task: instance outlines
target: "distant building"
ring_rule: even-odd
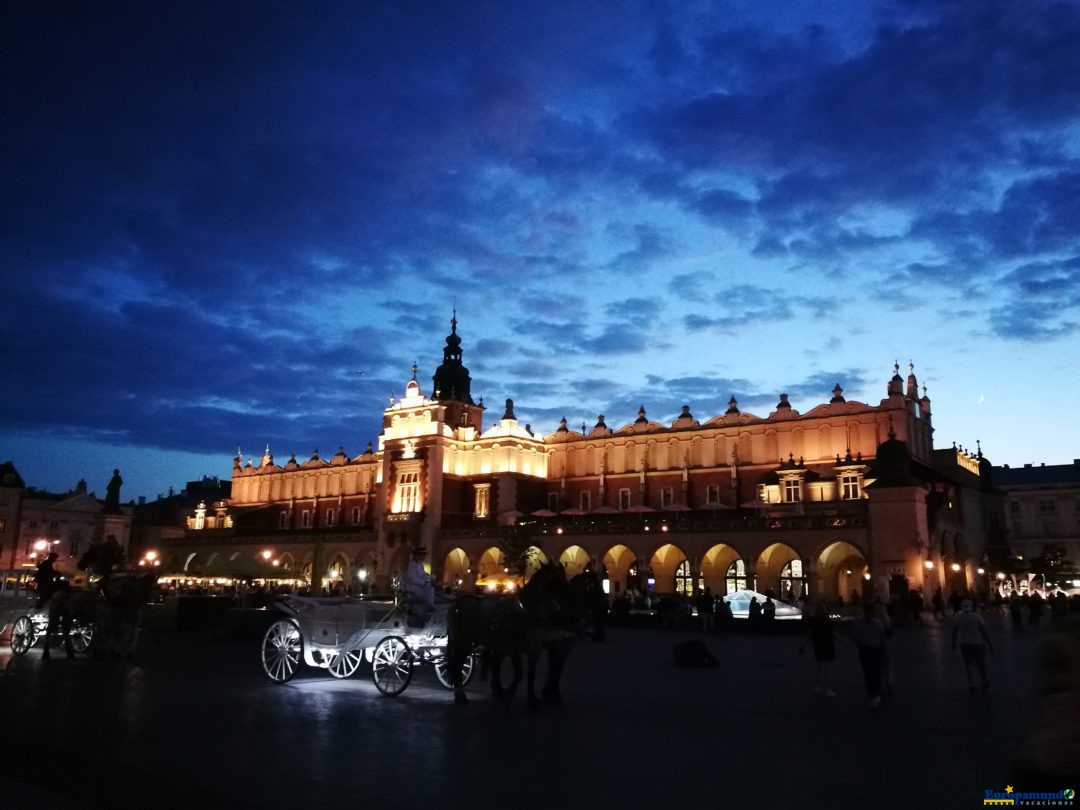
[[[6,550],[2,564],[3,568],[16,570],[33,568],[50,550],[58,552],[61,565],[74,565],[92,544],[102,543],[111,535],[126,551],[130,541],[132,514],[132,505],[121,505],[115,509],[108,508],[107,502],[88,492],[86,481],[79,481],[74,489],[65,493],[52,493],[27,487],[22,493],[19,531],[15,548]]]
[[[1025,564],[1042,555],[1045,545],[1052,544],[1063,546],[1069,559],[1080,566],[1080,459],[1074,459],[1072,464],[1048,465],[1025,464],[1021,467],[993,467],[994,484],[1004,493],[1004,512],[1009,534],[1009,543],[1018,569],[1023,569]]]
[[[1001,497],[990,485],[990,461],[962,449],[934,450],[931,402],[911,371],[905,379],[895,370],[878,405],[847,400],[838,384],[828,401],[800,414],[783,393],[767,417],[742,412],[733,397],[723,413],[698,421],[687,405],[670,425],[651,420],[642,406],[633,422],[611,428],[601,415],[591,429],[571,430],[565,419],[548,435],[539,435],[517,420],[511,399],[494,425],[483,425],[484,405],[472,399],[455,318],[428,398],[414,375],[403,394],[386,408],[377,447],[353,456],[344,452],[276,465],[268,447],[258,464],[235,457],[230,498],[189,511],[185,538],[167,543],[165,568],[193,571],[220,557],[265,556],[286,569],[307,574],[316,560],[323,583],[373,581],[380,590],[403,570],[415,545],[427,549],[434,573],[444,582],[468,588],[506,578],[499,540],[510,530],[536,544],[535,559],[560,560],[571,575],[591,561],[613,595],[629,589],[687,593],[706,584],[719,594],[746,586],[792,598],[808,590],[815,597],[846,597],[870,584],[876,592],[989,587],[991,558],[1007,554],[1000,525]]]
[[[0,571],[14,566],[13,553],[17,552],[20,517],[25,484],[11,460],[0,464]]]
[[[204,476],[198,480],[188,482],[178,494],[170,493],[148,502],[141,500],[133,509],[132,537],[130,558],[136,562],[147,550],[155,550],[165,547],[167,543],[184,537],[187,517],[202,503],[226,503],[232,487],[229,481],[221,481],[215,476]]]

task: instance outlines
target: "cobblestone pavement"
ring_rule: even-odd
[[[393,700],[378,695],[365,669],[346,682],[306,669],[290,685],[276,686],[262,679],[255,644],[217,641],[207,636],[145,635],[136,662],[42,659],[37,647],[21,659],[0,647],[0,702],[5,724],[0,750],[0,807],[299,807],[341,805],[564,807],[614,803],[621,808],[673,806],[803,808],[960,808],[980,806],[983,789],[1004,787],[1028,723],[1035,633],[1017,636],[995,617],[988,623],[999,652],[991,658],[992,690],[969,697],[958,655],[951,653],[946,625],[898,629],[892,648],[896,698],[873,710],[864,699],[854,648],[840,645],[835,699],[819,697],[810,690],[811,657],[797,655],[800,637],[718,634],[706,640],[723,665],[707,670],[677,669],[671,664],[671,644],[697,634],[613,629],[605,644],[578,643],[565,673],[565,706],[530,712],[520,700],[509,709],[489,699],[477,683],[469,707],[455,707],[430,672],[422,672],[403,696]]]

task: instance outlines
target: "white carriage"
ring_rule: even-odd
[[[414,666],[431,663],[440,682],[447,688],[453,688],[447,662],[447,612],[450,602],[439,602],[420,627],[410,627],[408,606],[390,601],[367,601],[351,598],[318,598],[286,596],[276,600],[275,607],[285,615],[271,623],[264,634],[261,649],[261,663],[265,675],[274,683],[285,683],[295,675],[302,661],[310,666],[325,669],[335,678],[353,677],[365,659],[370,665],[375,685],[383,695],[397,696],[407,688],[412,679]],[[475,664],[474,656],[465,657],[461,673],[463,686],[471,678]]]

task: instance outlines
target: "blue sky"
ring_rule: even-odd
[[[76,8],[30,3],[5,12],[2,205],[0,328],[0,458],[13,460],[30,483],[63,490],[83,476],[100,492],[117,465],[127,480],[124,496],[151,495],[205,473],[227,476],[237,446],[255,457],[269,441],[277,458],[364,449],[390,394],[400,394],[414,359],[429,386],[456,298],[467,366],[493,412],[513,396],[520,419],[547,433],[564,413],[571,424],[631,421],[642,403],[654,419],[672,419],[684,401],[700,419],[721,412],[733,393],[744,409],[766,415],[782,390],[805,412],[840,382],[849,398],[878,401],[895,360],[912,361],[933,402],[937,445],[981,443],[995,463],[1064,462],[1080,455],[1080,429],[1067,413],[1080,391],[1075,370],[1080,334],[1080,4],[1034,2],[746,2],[727,3],[139,4]]]

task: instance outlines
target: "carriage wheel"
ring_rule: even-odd
[[[413,672],[413,655],[404,639],[398,636],[387,636],[375,647],[372,665],[372,674],[375,685],[382,694],[389,696],[397,696],[407,688],[411,680]]]
[[[30,617],[25,615],[18,618],[13,625],[10,642],[12,652],[17,655],[24,655],[34,644],[37,640],[33,622]]]
[[[454,688],[451,681],[448,662],[449,656],[444,656],[434,661],[435,672],[440,682],[445,688],[450,689]],[[464,687],[468,685],[475,671],[475,656],[469,655],[464,660],[461,671],[461,686]]]
[[[74,652],[78,654],[83,654],[90,648],[93,638],[93,625],[88,624],[73,628],[70,634],[70,639]]]
[[[336,678],[348,678],[354,675],[358,669],[363,655],[362,649],[346,650],[342,649],[334,658],[329,665],[329,670],[331,675]]]
[[[285,683],[295,675],[299,668],[302,652],[302,639],[298,625],[292,619],[279,619],[270,625],[264,636],[261,649],[261,660],[264,673],[274,683]]]

